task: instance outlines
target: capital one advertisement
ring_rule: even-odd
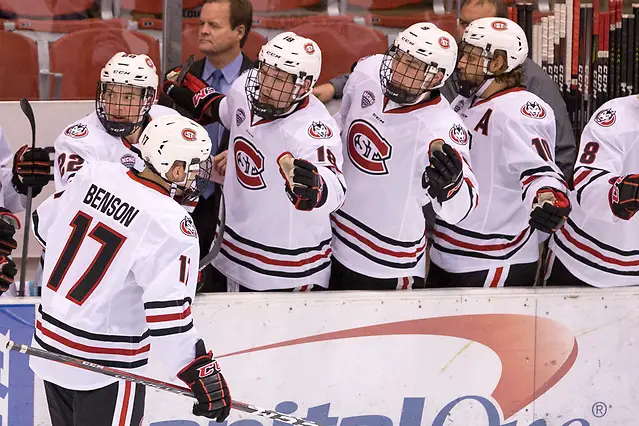
[[[629,290],[585,290],[580,292],[489,290],[463,291],[417,291],[297,294],[229,294],[198,297],[193,308],[195,325],[219,361],[234,399],[315,421],[324,426],[433,426],[456,425],[489,426],[620,426],[639,425],[639,293]],[[212,420],[192,416],[190,399],[149,388],[143,425],[172,426],[221,425]],[[50,425],[40,381],[35,379],[32,424],[4,407],[11,406],[14,391],[11,383],[5,392],[0,381],[0,426]],[[233,411],[223,426],[279,426],[285,424]],[[159,355],[151,364],[149,375],[167,381]],[[9,369],[13,368],[13,361],[25,355],[11,353]],[[16,397],[24,398],[25,390],[16,388]]]

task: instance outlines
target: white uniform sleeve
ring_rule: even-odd
[[[462,170],[463,178],[460,190],[452,197],[441,204],[436,200],[427,195],[428,198],[432,204],[434,212],[445,221],[451,224],[455,224],[467,217],[478,204],[478,185],[477,180],[472,171],[470,163],[469,140],[469,134],[466,128],[461,121],[450,123],[455,128],[442,133],[441,139],[459,153],[462,159]],[[427,157],[425,167],[430,163]],[[450,136],[455,135],[456,141]]]
[[[228,96],[226,96],[220,101],[218,113],[219,114],[220,122],[226,129],[230,129],[232,125],[231,117],[232,115],[231,113],[232,109],[230,105],[230,101]]]
[[[357,65],[352,73],[349,77],[343,91],[343,95],[339,111],[335,115],[334,117],[340,129],[347,131],[344,127],[348,114],[350,110],[352,101],[355,91],[357,85],[359,80],[359,74],[357,71]]]
[[[20,212],[24,209],[26,202],[26,196],[17,193],[12,183],[13,173],[12,169],[13,165],[13,154],[4,133],[0,127],[0,200],[1,206],[9,210],[14,213]]]
[[[580,147],[574,171],[574,189],[577,201],[584,212],[611,223],[615,223],[619,220],[611,211],[609,201],[609,192],[615,179],[623,174],[624,155],[621,142],[632,136],[620,134],[621,126],[613,126],[605,127],[596,123],[593,119],[599,115],[595,112],[581,135]]]
[[[198,272],[199,248],[197,237],[182,237],[178,239],[172,234],[167,233],[166,238],[150,256],[142,258],[133,268],[137,283],[143,288],[143,297],[146,319],[152,339],[152,350],[166,366],[167,372],[173,379],[182,368],[195,359],[195,343],[201,338],[194,326],[191,308],[195,295]],[[148,232],[155,232],[152,228]],[[176,225],[175,230],[179,232]]]
[[[505,119],[500,140],[503,156],[502,161],[510,171],[519,175],[522,192],[522,199],[526,205],[532,207],[533,201],[536,196],[537,190],[543,187],[551,187],[568,194],[568,186],[560,170],[553,160],[553,149],[544,147],[554,146],[554,142],[549,144],[549,141],[554,141],[556,128],[554,116],[551,111],[547,111],[547,115],[544,119],[526,118],[520,114],[516,114]]]
[[[82,144],[72,137],[68,136],[63,131],[54,143],[55,154],[54,169],[54,182],[56,191],[60,191],[64,189],[69,182],[83,166],[86,162],[91,161],[90,154],[87,150],[82,147],[83,143],[90,144],[91,140],[87,138],[82,140]]]

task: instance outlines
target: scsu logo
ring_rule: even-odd
[[[371,124],[364,120],[354,120],[349,128],[347,140],[348,146],[348,155],[352,163],[360,170],[365,173],[375,175],[384,175],[388,174],[387,160],[391,159],[392,151],[392,147],[379,133]]]
[[[264,168],[264,157],[261,153],[251,142],[244,138],[239,137],[234,140],[234,156],[236,168],[237,181],[245,188],[251,190],[258,190],[266,188],[266,183],[262,175]]]

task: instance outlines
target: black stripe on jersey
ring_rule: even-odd
[[[450,224],[440,219],[436,219],[435,224],[451,230],[461,235],[477,239],[489,240],[494,239],[503,239],[511,241],[518,237],[520,235],[492,234],[483,234],[461,228]]]
[[[37,239],[42,246],[46,248],[46,242],[41,236],[39,233],[39,218],[36,210],[32,214],[32,219],[34,234]]]
[[[422,250],[422,251],[417,257],[415,261],[406,263],[401,263],[393,262],[381,259],[377,256],[369,253],[359,246],[343,237],[337,231],[332,234],[343,243],[351,249],[375,263],[388,267],[392,268],[401,269],[410,269],[415,267],[421,259],[425,253],[426,249]]]
[[[69,354],[44,342],[36,335],[34,335],[34,338],[39,345],[44,349],[50,352],[58,354],[72,357],[91,362],[102,366],[123,369],[131,369],[138,368],[144,366],[148,364],[148,358],[146,358],[131,362],[114,361],[110,360],[96,359],[91,359]]]
[[[455,249],[447,248],[442,246],[437,243],[433,243],[433,247],[442,252],[461,256],[466,257],[479,258],[483,259],[498,260],[504,260],[508,259],[518,252],[520,249],[526,245],[528,241],[534,233],[529,233],[528,237],[518,246],[509,252],[503,255],[489,255],[482,252],[470,251],[459,249]]]
[[[322,250],[326,246],[330,244],[331,238],[320,242],[317,246],[311,247],[303,247],[296,249],[286,249],[277,247],[269,246],[253,241],[241,236],[230,228],[227,223],[225,230],[233,239],[246,245],[255,248],[265,251],[285,255],[291,255],[291,256],[308,253],[309,252]]]
[[[73,335],[83,338],[91,340],[108,342],[139,343],[149,337],[149,330],[147,330],[140,336],[109,335],[92,333],[75,328],[63,322],[44,312],[41,304],[38,309],[39,313],[41,314],[42,320]]]
[[[619,270],[610,268],[603,266],[599,263],[596,263],[576,253],[568,247],[560,240],[555,233],[553,236],[555,243],[569,255],[580,262],[593,268],[605,272],[616,275],[629,276],[639,276],[639,270],[629,271],[631,270]]]
[[[151,309],[155,309],[173,307],[180,307],[187,303],[190,305],[192,304],[192,300],[189,296],[185,298],[180,300],[158,301],[148,302],[144,303],[144,310]]]
[[[323,263],[317,266],[307,270],[298,272],[289,272],[269,270],[264,269],[244,260],[242,260],[230,254],[226,249],[223,248],[219,251],[230,260],[255,272],[262,274],[262,275],[273,276],[288,278],[301,278],[310,276],[330,266],[330,258]]]
[[[155,329],[150,329],[150,335],[153,337],[165,336],[170,335],[178,334],[186,332],[193,328],[193,319],[186,325],[167,328]]]
[[[576,197],[578,203],[581,203],[581,199],[584,189],[598,179],[605,176],[606,174],[610,174],[609,172],[602,170],[597,174],[591,177],[590,178],[587,183],[583,184],[577,191]]]
[[[538,174],[553,173],[556,177],[561,179],[557,172],[551,167],[549,166],[542,166],[540,167],[526,170],[521,173],[520,177],[520,181],[523,181],[525,178]]]
[[[465,182],[468,188],[468,191],[470,200],[470,204],[467,212],[460,221],[460,222],[467,218],[469,214],[473,211],[474,207],[474,205],[473,188],[469,182]]]
[[[613,246],[604,243],[588,234],[588,233],[581,229],[568,217],[566,223],[568,225],[574,230],[576,234],[587,240],[598,247],[604,250],[617,254],[621,256],[635,256],[639,255],[639,250],[625,251]]]
[[[422,237],[415,241],[408,241],[410,242],[396,240],[381,234],[348,214],[340,210],[333,213],[338,216],[340,216],[346,219],[377,239],[383,242],[393,246],[403,247],[408,248],[412,248],[420,244],[424,237]]]

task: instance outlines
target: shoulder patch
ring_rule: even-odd
[[[136,161],[136,157],[132,154],[127,153],[123,155],[122,155],[120,160],[122,165],[130,169],[135,167]]]
[[[187,216],[184,217],[180,223],[180,228],[181,232],[187,236],[197,238],[197,232],[193,221],[191,217],[187,215]]]
[[[74,138],[83,138],[87,136],[89,132],[88,127],[87,125],[82,123],[78,123],[67,128],[64,132],[65,135]]]
[[[374,104],[375,102],[375,97],[374,95],[371,91],[367,90],[363,92],[361,100],[361,108],[363,109],[368,107]]]
[[[616,121],[616,111],[612,109],[608,108],[600,111],[594,118],[594,122],[603,127],[609,127],[613,125]]]
[[[308,135],[315,139],[328,139],[332,137],[333,131],[326,125],[320,121],[313,121],[311,125],[308,130]]]
[[[520,112],[525,116],[529,118],[538,119],[542,119],[546,117],[547,113],[544,107],[535,101],[529,101],[521,107]]]
[[[244,122],[246,118],[246,114],[243,109],[239,108],[236,111],[236,126],[238,127]]]
[[[459,112],[465,104],[464,99],[460,99],[453,108],[455,112]]]
[[[456,143],[460,145],[466,145],[469,139],[468,134],[465,128],[461,125],[455,123],[450,130],[449,135],[452,140]]]

